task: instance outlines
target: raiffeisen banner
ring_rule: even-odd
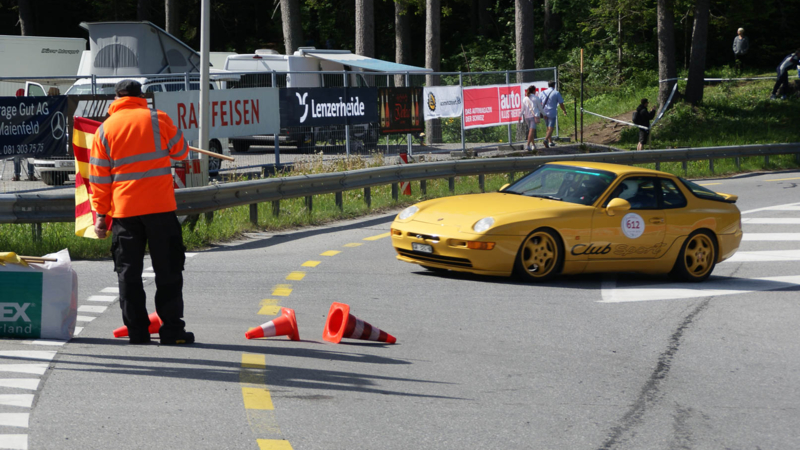
[[[463,88],[464,102],[464,125],[465,129],[511,124],[518,122],[524,91],[531,85],[535,86],[537,93],[547,88],[547,82],[528,82],[530,83],[468,87]]]
[[[280,127],[311,127],[360,124],[378,122],[378,101],[377,88],[290,88],[280,89]]]
[[[223,138],[261,134],[278,134],[280,129],[278,106],[278,88],[248,88],[243,89],[211,90],[210,95],[209,122],[210,126],[209,138]],[[155,108],[167,113],[177,127],[183,131],[184,137],[190,140],[197,140],[199,136],[200,111],[199,106],[199,91],[181,91],[175,92],[154,93]]]

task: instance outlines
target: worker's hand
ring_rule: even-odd
[[[101,239],[105,239],[107,236],[107,227],[106,220],[105,216],[98,216],[95,225],[95,231],[97,236]]]

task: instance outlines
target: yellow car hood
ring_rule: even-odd
[[[467,195],[449,197],[427,201],[416,205],[421,209],[412,217],[412,221],[462,227],[463,231],[471,231],[471,227],[479,220],[486,217],[493,217],[497,224],[505,222],[502,218],[517,214],[523,214],[528,218],[534,219],[538,215],[549,215],[556,211],[565,211],[583,206],[566,202],[499,192],[494,193]]]

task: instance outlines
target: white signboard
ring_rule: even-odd
[[[446,86],[442,87],[424,87],[423,96],[425,102],[424,113],[424,119],[429,120],[438,118],[461,117],[463,109],[463,96],[460,86]]]
[[[277,88],[250,88],[244,89],[210,90],[209,123],[211,127],[209,134],[209,138],[224,138],[265,134],[277,134],[280,130],[280,122],[278,92]],[[200,111],[199,106],[199,91],[154,93],[156,108],[167,113],[177,127],[182,130],[185,138],[189,140],[197,140],[199,136]]]

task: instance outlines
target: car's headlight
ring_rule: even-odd
[[[487,217],[480,220],[474,224],[473,229],[476,232],[484,232],[490,228],[494,225],[495,221],[492,217]]]
[[[402,211],[398,216],[399,221],[400,220],[404,220],[409,218],[415,214],[420,210],[417,206],[410,206]]]

